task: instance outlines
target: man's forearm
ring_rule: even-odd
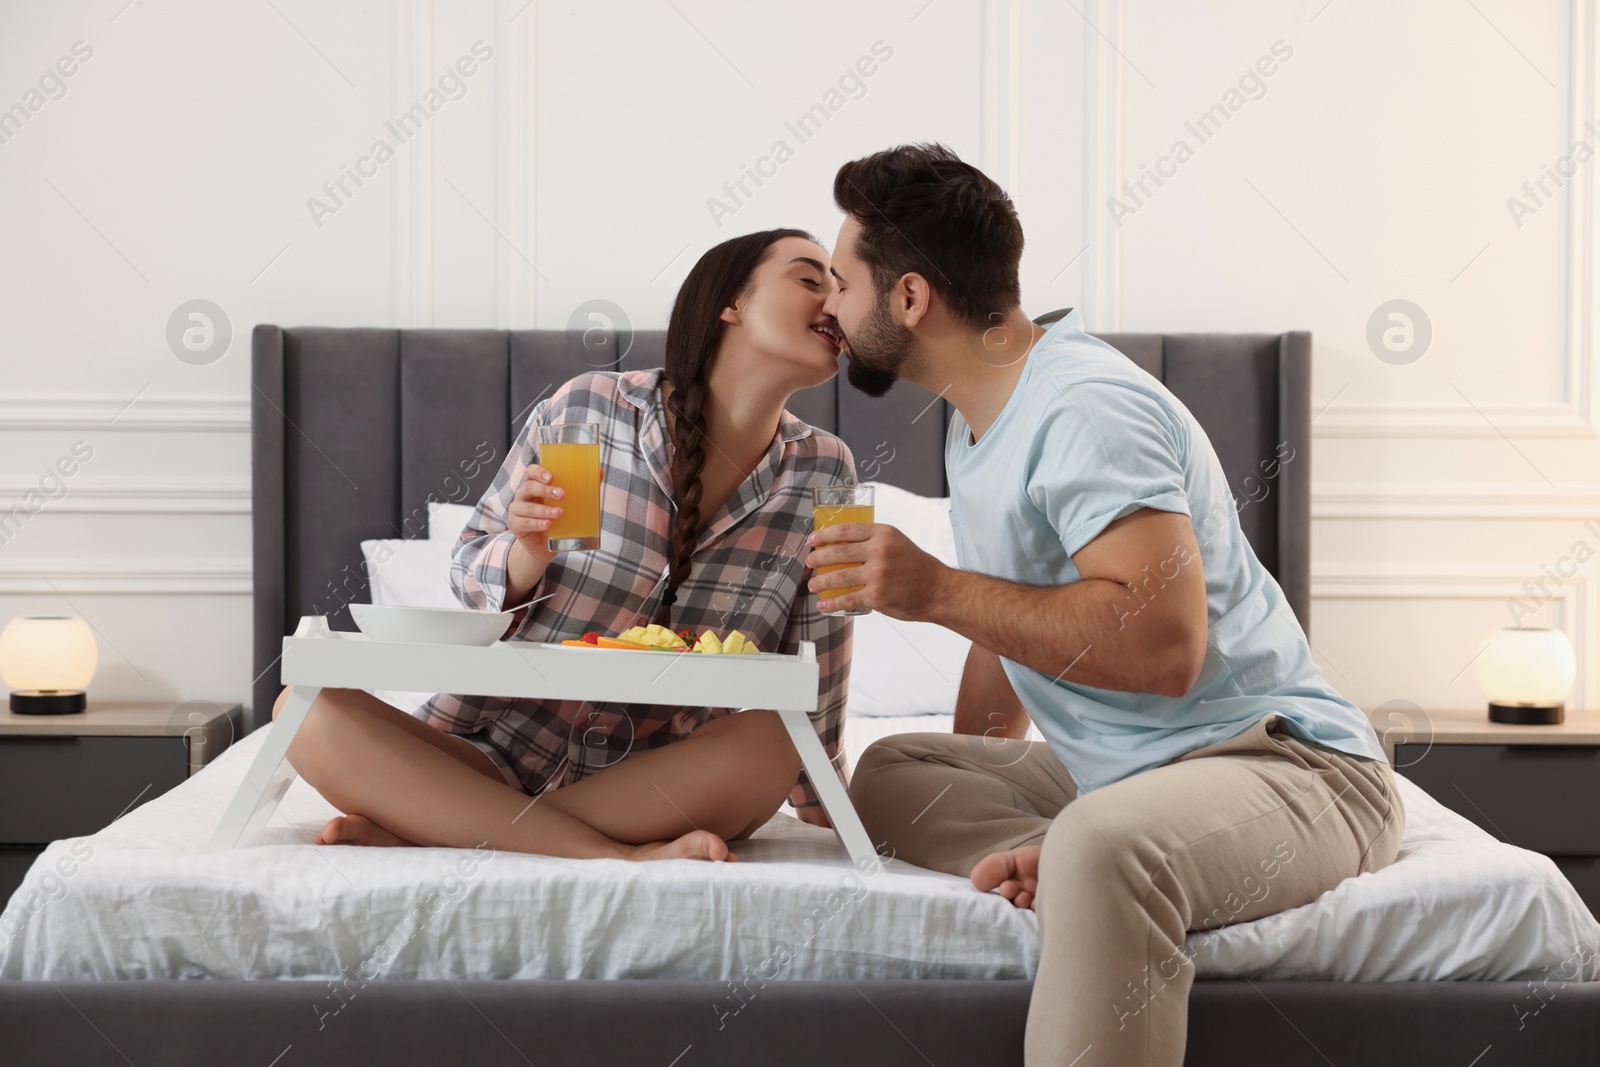
[[[1162,693],[1172,689],[1177,653],[1183,650],[1180,637],[1162,632],[1153,621],[1134,619],[1142,603],[1127,586],[1104,579],[1089,579],[1058,587],[1029,586],[952,568],[944,576],[929,619],[1010,660],[1064,681],[1118,691]]]
[[[963,669],[955,707],[953,732],[997,738],[1023,739],[1028,731],[1030,719],[1011,685],[998,656],[993,651],[973,642]]]

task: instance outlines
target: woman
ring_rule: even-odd
[[[593,373],[574,378],[536,406],[454,550],[451,582],[464,605],[488,611],[550,596],[515,613],[505,640],[556,641],[655,620],[675,630],[740,629],[763,650],[793,654],[802,640],[815,641],[820,670],[819,705],[812,721],[842,774],[842,727],[852,632],[850,617],[821,614],[803,582],[812,486],[854,482],[853,457],[840,439],[807,425],[784,410],[790,396],[837,374],[838,333],[822,307],[832,288],[827,253],[802,230],[772,230],[728,240],[701,256],[677,295],[667,329],[665,370]],[[320,844],[474,846],[565,857],[734,859],[725,842],[746,836],[770,819],[787,794],[806,821],[827,823],[775,712],[437,694],[413,717],[358,689],[323,689],[287,753],[293,768],[346,815],[331,818],[316,840]],[[602,424],[602,546],[588,552],[550,553],[545,532],[560,513],[562,490],[534,460],[539,425],[590,421]]]

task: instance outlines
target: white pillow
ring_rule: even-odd
[[[428,536],[430,540],[446,540],[453,544],[457,539],[476,509],[474,505],[450,503],[430,500],[428,504],[429,510]]]
[[[435,539],[431,537],[427,539],[384,539],[362,540],[361,546],[370,583],[371,603],[382,605],[425,606],[458,608],[463,607],[450,586],[449,573],[454,537]],[[433,693],[374,689],[366,691],[412,715]],[[430,535],[434,527],[430,517]]]
[[[957,692],[970,641],[955,632],[930,623],[902,622],[876,612],[855,617],[853,650],[847,713],[859,716],[950,714],[954,710]],[[874,521],[896,527],[912,541],[950,567],[956,565],[954,535],[949,519],[949,497],[925,497],[882,482],[865,482],[875,489]]]
[[[450,587],[449,575],[454,538],[363,540],[361,545],[371,586],[371,596],[373,604],[459,608],[463,606]]]

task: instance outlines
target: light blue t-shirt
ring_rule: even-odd
[[[1291,735],[1360,757],[1385,759],[1377,734],[1362,710],[1329,687],[1311,657],[1307,639],[1276,581],[1258,560],[1241,530],[1234,497],[1210,441],[1190,412],[1164,385],[1110,345],[1084,333],[1076,311],[1053,324],[1033,347],[1012,395],[990,429],[974,445],[966,420],[956,413],[949,427],[946,454],[957,556],[962,568],[1033,586],[1060,586],[1080,580],[1071,557],[1118,518],[1143,508],[1186,514],[1194,529],[1207,589],[1208,645],[1202,672],[1183,697],[1110,690],[1064,681],[1001,657],[1005,673],[1038,729],[1084,793],[1242,732],[1270,713],[1281,715]],[[1138,583],[1139,598],[1150,602],[1185,563],[1177,553]],[[1271,478],[1294,454],[1283,444],[1277,456],[1263,457],[1263,476]]]

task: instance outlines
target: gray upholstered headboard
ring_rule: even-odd
[[[282,641],[303,615],[327,614],[334,629],[354,630],[346,605],[370,599],[359,542],[368,538],[425,537],[429,499],[475,504],[487,488],[533,404],[564,381],[587,370],[648,368],[663,365],[663,332],[636,332],[618,360],[616,340],[559,331],[328,328],[257,325],[252,348],[254,674],[247,730],[265,723],[281,686],[276,668]],[[1309,631],[1310,334],[1107,334],[1105,339],[1158,379],[1187,405],[1213,441],[1237,501],[1242,527],[1261,562],[1277,578],[1303,627]],[[946,495],[942,453],[949,404],[906,382],[876,401],[850,388],[843,376],[794,396],[792,413],[843,438],[856,456],[858,475],[933,496]],[[1293,460],[1271,468],[1281,443],[1292,449]]]

